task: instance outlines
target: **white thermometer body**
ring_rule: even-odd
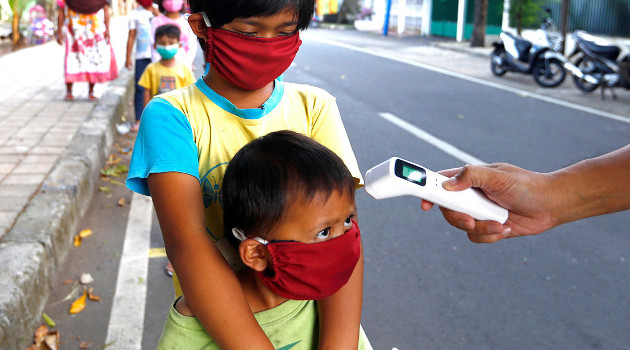
[[[449,178],[423,167],[397,157],[392,158],[368,170],[365,176],[365,190],[376,199],[381,199],[407,195],[416,196],[451,210],[467,214],[478,220],[491,220],[506,223],[508,216],[508,211],[486,197],[483,193],[471,188],[461,191],[447,191],[442,187],[442,183]]]

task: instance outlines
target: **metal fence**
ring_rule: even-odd
[[[568,31],[581,30],[594,34],[613,36],[630,37],[630,0],[570,0],[568,24]],[[561,9],[561,1],[555,0],[547,0],[545,6],[552,10],[552,17],[558,27],[560,23]]]

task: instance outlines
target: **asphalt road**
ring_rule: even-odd
[[[630,212],[591,218],[559,227],[539,236],[509,240],[489,245],[470,244],[463,233],[447,225],[437,210],[427,213],[421,212],[419,198],[399,198],[376,201],[360,190],[357,197],[366,261],[364,296],[363,326],[375,349],[624,349],[630,341],[630,307],[627,296],[630,285],[630,236],[627,228]],[[615,120],[506,90],[362,52],[320,42],[306,37],[294,64],[285,75],[285,80],[316,85],[335,95],[362,172],[392,156],[399,156],[437,170],[460,166],[466,154],[484,162],[506,161],[535,171],[550,171],[585,158],[599,155],[630,143],[630,119]],[[70,350],[83,341],[92,341],[95,347],[125,348],[106,340],[118,271],[130,206],[116,206],[118,198],[133,199],[128,190],[114,185],[110,193],[97,192],[81,228],[92,227],[96,234],[70,253],[55,285],[46,312],[56,320],[64,342]],[[165,260],[158,252],[163,245],[155,217],[150,230],[150,247],[159,249],[148,260],[146,277],[138,277],[138,285],[147,285],[141,347],[148,350],[155,345],[173,294],[169,278],[162,272]],[[55,303],[68,294],[72,286],[61,283],[89,271],[102,301],[89,303],[83,313],[68,316],[69,301]],[[388,113],[433,137],[423,139],[383,118],[382,113]],[[455,152],[445,152],[444,144],[457,148]],[[121,138],[119,146],[131,141]]]

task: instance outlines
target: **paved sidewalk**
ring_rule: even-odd
[[[87,97],[87,83],[76,83],[74,89],[76,101],[64,102],[65,86],[63,75],[63,49],[55,42],[21,50],[0,57],[0,206],[0,322],[0,349],[20,349],[29,344],[36,326],[42,323],[41,314],[47,298],[50,280],[72,245],[72,239],[78,221],[89,204],[98,173],[107,156],[107,151],[112,142],[115,122],[119,122],[130,97],[127,91],[133,88],[133,74],[123,68],[127,31],[127,18],[114,16],[111,21],[111,34],[120,74],[119,78],[107,84],[96,84],[95,93],[102,98],[97,102],[90,102]]]

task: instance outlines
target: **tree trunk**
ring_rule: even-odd
[[[485,46],[485,38],[486,30],[487,14],[488,0],[475,0],[475,5],[474,24],[473,31],[471,39],[471,47],[481,47]]]
[[[19,21],[21,17],[21,13],[15,12],[13,12],[12,25],[12,42],[15,47],[18,43],[20,37],[19,26]]]

